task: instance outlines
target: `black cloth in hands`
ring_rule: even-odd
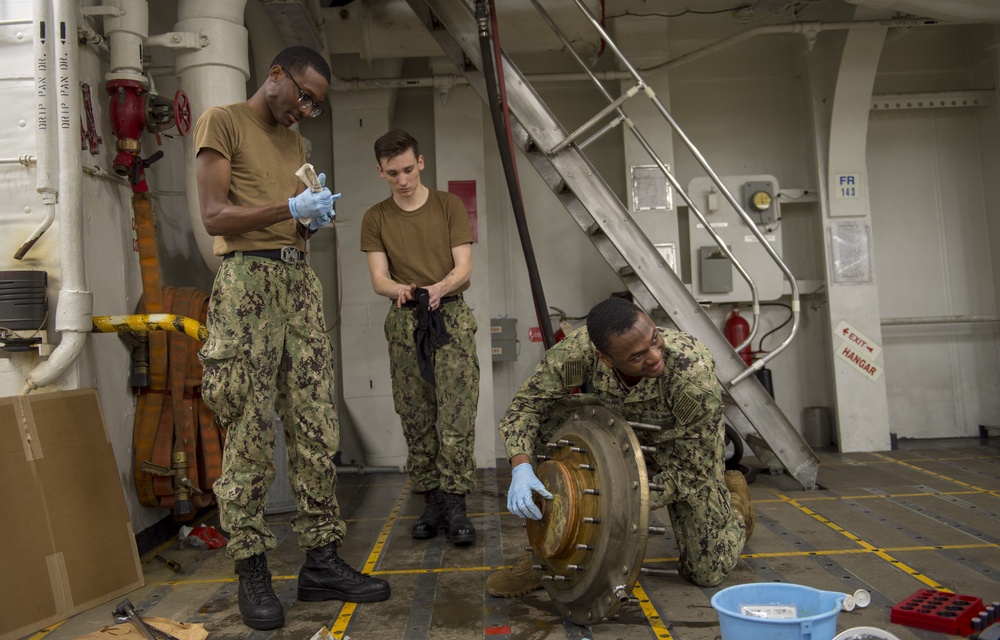
[[[414,341],[416,346],[418,366],[421,375],[431,386],[436,386],[433,363],[433,353],[439,347],[450,342],[451,337],[447,330],[440,309],[430,310],[429,305],[429,292],[423,288],[416,288],[415,293],[417,306],[414,310],[416,325],[414,331]]]

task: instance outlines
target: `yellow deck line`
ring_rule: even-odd
[[[362,569],[362,573],[372,573],[377,562],[380,557],[386,541],[402,506],[410,492],[411,483],[408,478],[389,514]],[[330,632],[335,640],[342,640],[352,617],[357,607],[357,603],[345,602],[331,628]]]
[[[936,496],[962,496],[984,494],[1000,496],[997,492],[984,489],[970,489],[959,491],[945,491],[935,492],[927,491],[898,493],[879,495],[875,494],[843,495],[832,496],[824,495],[810,495],[797,498],[799,503],[808,503],[828,501],[851,500],[879,500]],[[504,509],[499,511],[468,513],[469,517],[488,517],[497,516],[514,518],[515,516]],[[772,498],[753,497],[753,504],[783,503],[787,501],[778,497]],[[380,520],[380,518],[372,517],[368,518],[361,518],[345,519],[346,523]],[[400,516],[400,520],[418,519],[420,515]],[[958,481],[953,481],[959,484],[965,484]],[[937,476],[943,479],[948,479],[942,476]],[[823,492],[810,492],[816,494]]]
[[[1000,548],[1000,543],[974,543],[959,545],[928,545],[897,547],[881,547],[778,552],[744,553],[740,557],[744,559],[771,558],[788,558],[845,555],[870,554],[880,551],[890,553],[928,551]],[[473,572],[492,572],[511,565],[482,566],[437,568],[402,569],[370,571],[371,575],[382,576],[395,576]],[[183,579],[147,582],[147,586],[170,586],[195,584],[231,583],[238,582],[237,576],[229,578],[197,579]],[[678,557],[662,557],[656,558],[648,557],[643,560],[644,565],[678,562]],[[277,581],[296,579],[298,575],[274,575],[272,579]]]
[[[783,499],[789,504],[849,539],[863,548],[884,560],[895,567],[936,590],[951,592],[931,578],[923,574],[890,555],[886,550],[876,547],[832,521],[802,505],[792,498],[782,495]]]
[[[28,636],[27,640],[40,640],[48,635],[48,634],[57,629],[68,620],[63,620],[48,626],[42,629],[30,636]]]
[[[656,637],[661,640],[673,640],[673,637],[663,622],[661,617],[653,604],[638,580],[633,589],[633,596],[637,598],[643,613]]]
[[[996,497],[1000,497],[1000,492],[986,489],[926,469],[906,461],[898,460],[889,457],[879,453],[874,454],[885,460],[931,476],[939,479],[965,487],[973,491],[987,494]],[[935,460],[921,460],[921,462],[932,462]],[[933,493],[930,495],[938,495]]]
[[[776,558],[789,558],[823,556],[870,554],[876,551],[892,552],[896,553],[903,552],[957,550],[1000,548],[1000,543],[973,543],[960,545],[929,545],[898,547],[883,547],[840,549],[831,549],[789,552],[784,551],[776,552],[744,553],[739,556],[743,559]],[[676,562],[680,559],[676,557],[653,558],[648,557],[644,560],[643,565]]]

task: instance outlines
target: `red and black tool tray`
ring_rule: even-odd
[[[912,627],[954,635],[966,636],[972,633],[971,621],[983,608],[983,600],[978,597],[928,589],[921,589],[892,607],[890,620],[894,623]]]

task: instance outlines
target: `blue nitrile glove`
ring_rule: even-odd
[[[319,174],[318,178],[322,187],[320,191],[314,192],[308,188],[297,195],[288,199],[288,206],[293,218],[298,219],[313,219],[326,215],[332,218],[333,212],[333,198],[330,190],[325,187],[325,174]]]
[[[325,214],[314,219],[309,223],[308,228],[314,232],[321,228],[326,226],[332,222],[335,218],[336,212],[331,208],[330,215]],[[331,195],[334,203],[341,197],[341,193]]]
[[[533,501],[532,491],[536,492],[547,499],[552,500],[553,496],[536,476],[533,471],[530,463],[521,463],[512,470],[512,478],[508,494],[508,510],[519,517],[539,520],[543,517],[540,511]]]

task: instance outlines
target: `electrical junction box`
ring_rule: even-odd
[[[490,325],[491,337],[491,346],[492,362],[512,361],[516,360],[517,352],[516,319],[510,318],[493,318]]]
[[[721,249],[706,227],[706,221],[755,283],[760,301],[779,299],[785,290],[784,274],[761,244],[758,238],[716,184],[708,176],[695,178],[688,184],[687,193],[704,218],[704,222],[689,208],[689,246],[692,292],[697,299],[717,303],[752,302],[751,287]],[[779,257],[782,253],[781,218],[778,200],[779,186],[775,177],[767,175],[721,176],[722,184],[744,210],[764,239]]]
[[[733,288],[733,271],[732,264],[729,259],[717,245],[699,247],[699,256],[700,288],[702,292],[715,294],[730,293]]]

